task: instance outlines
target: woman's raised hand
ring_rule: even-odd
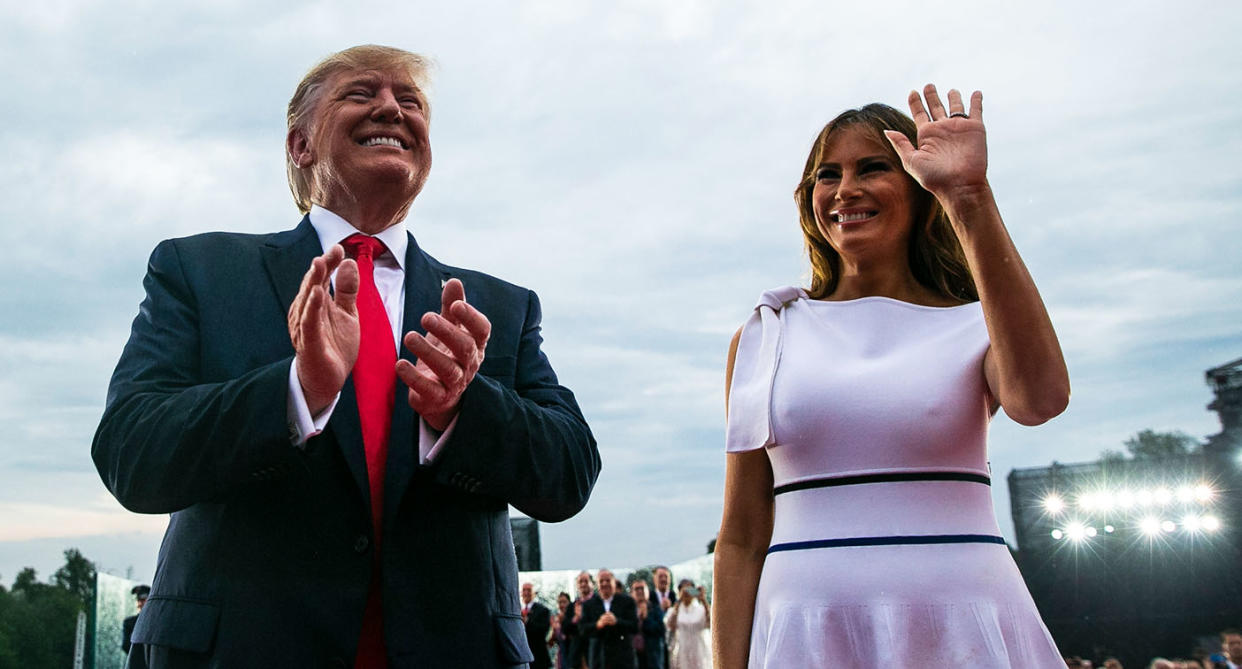
[[[884,131],[901,159],[904,167],[920,184],[945,204],[959,195],[968,195],[987,187],[986,173],[987,163],[986,136],[983,120],[982,93],[976,90],[971,96],[969,113],[965,109],[960,92],[955,89],[949,90],[947,111],[934,85],[928,83],[921,94],[912,90],[907,101],[917,129],[918,147],[913,146],[905,135],[894,131]]]

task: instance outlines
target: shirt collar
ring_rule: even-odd
[[[319,238],[322,247],[325,251],[351,235],[361,232],[339,215],[318,205],[312,205],[309,215],[310,221]],[[384,243],[399,267],[403,270],[409,238],[403,221],[388,227],[374,236]]]

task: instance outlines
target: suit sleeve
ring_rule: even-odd
[[[619,598],[614,603],[614,613],[617,619],[615,629],[619,630],[631,635],[637,633],[639,629],[637,615],[637,607],[632,599],[622,600]]]
[[[560,385],[550,363],[540,349],[542,338],[540,333],[541,309],[535,293],[526,290],[527,303],[514,366],[513,386],[508,386],[480,372],[463,393],[461,407],[451,442],[437,458],[437,481],[504,500],[532,518],[550,523],[570,518],[585,506],[601,466],[597,445],[570,390]]]
[[[92,457],[104,483],[122,505],[134,512],[171,513],[199,502],[221,498],[236,485],[265,479],[276,474],[294,456],[285,424],[287,388],[291,358],[260,366],[232,380],[205,383],[200,367],[200,327],[196,293],[186,278],[176,241],[164,241],[152,253],[144,283],[146,294],[110,383],[105,410],[92,445]]]

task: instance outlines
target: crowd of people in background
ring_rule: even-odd
[[[1242,669],[1242,630],[1231,628],[1223,631],[1219,634],[1220,642],[1220,649],[1214,652],[1205,648],[1198,648],[1191,652],[1189,658],[1168,658],[1160,657],[1152,658],[1143,669]],[[1064,657],[1067,669],[1125,669],[1121,661],[1115,657],[1106,657],[1100,664],[1078,656]]]
[[[536,601],[537,591],[532,583],[521,585],[522,616],[528,643],[535,656],[530,666],[534,669],[708,669],[711,665],[710,644],[710,606],[705,591],[689,579],[682,579],[673,587],[673,575],[667,567],[659,566],[652,570],[650,580],[633,577],[626,588],[609,569],[601,569],[594,575],[584,570],[576,576],[576,594],[561,592],[556,596],[557,610],[553,611]]]

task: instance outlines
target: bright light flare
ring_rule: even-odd
[[[1161,487],[1154,490],[1152,494],[1156,503],[1163,506],[1169,504],[1173,498],[1173,493],[1167,488]]]
[[[1200,484],[1194,488],[1193,493],[1195,500],[1201,503],[1206,503],[1212,500],[1215,495],[1215,491],[1207,484]]]
[[[1212,515],[1206,515],[1201,518],[1200,522],[1203,529],[1208,532],[1213,532],[1218,531],[1221,527],[1221,523],[1219,519]]]
[[[1065,502],[1061,497],[1055,494],[1048,494],[1043,500],[1043,506],[1047,513],[1054,515],[1061,513],[1065,508]]]
[[[1160,527],[1163,531],[1170,533],[1176,530],[1176,524],[1170,520],[1166,520],[1161,523]]]
[[[1054,540],[1061,540],[1064,536],[1064,532],[1059,529],[1053,529],[1050,534]]]
[[[1104,526],[1104,529],[1105,533],[1111,534],[1115,532],[1115,528],[1112,524],[1108,524]]]
[[[1181,523],[1184,530],[1193,533],[1200,531],[1202,528],[1202,519],[1198,516],[1194,514],[1187,514],[1182,519]]]
[[[1080,542],[1085,540],[1087,536],[1087,528],[1081,522],[1071,522],[1065,529],[1065,534],[1071,541]]]
[[[1121,490],[1116,497],[1117,505],[1123,509],[1128,509],[1133,507],[1136,503],[1135,494],[1129,490]]]
[[[1139,522],[1139,527],[1142,533],[1149,536],[1154,536],[1160,533],[1160,522],[1157,518],[1150,516],[1144,518]]]

